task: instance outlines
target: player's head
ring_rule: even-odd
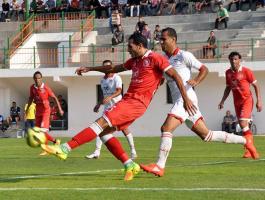
[[[110,60],[104,60],[102,64],[104,66],[108,66],[112,65],[112,61]],[[111,74],[114,74],[112,73],[106,72],[105,75],[107,76]]]
[[[34,81],[36,86],[39,87],[42,85],[42,73],[40,71],[36,71],[33,76]]]
[[[14,107],[16,107],[16,102],[14,100],[12,103],[13,108]]]
[[[131,55],[133,57],[138,57],[143,56],[147,49],[147,43],[148,43],[146,38],[140,33],[137,32],[133,34],[129,37],[128,44],[128,51]]]
[[[228,57],[229,60],[231,65],[232,69],[237,69],[235,70],[239,69],[241,60],[241,56],[240,53],[239,53],[235,51],[233,52],[231,52]]]
[[[214,36],[214,31],[210,31],[210,36]]]
[[[162,50],[166,53],[170,54],[171,53],[176,49],[177,45],[176,46],[177,40],[177,34],[175,30],[175,29],[168,27],[164,29],[163,28],[161,35],[160,41]]]

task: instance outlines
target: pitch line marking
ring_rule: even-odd
[[[23,179],[33,179],[46,177],[61,176],[70,175],[89,174],[95,174],[109,172],[115,172],[122,171],[122,169],[108,169],[104,170],[100,170],[81,172],[70,172],[54,174],[46,174],[34,175],[20,176],[12,177],[0,178],[0,182],[3,181],[7,181]],[[242,161],[219,161],[215,162],[199,163],[189,164],[185,164],[173,165],[167,166],[167,168],[178,167],[197,166],[214,165],[226,164],[235,163],[239,163]],[[254,160],[250,162],[252,162],[265,161],[265,159],[260,159],[258,160]]]
[[[27,187],[21,188],[18,187],[14,188],[0,188],[0,191],[30,191],[37,190],[35,191],[42,190],[54,190],[59,191],[57,190],[62,190],[83,191],[87,191],[106,190],[113,190],[118,191],[116,190],[125,191],[192,191],[190,192],[199,191],[229,191],[234,192],[232,191],[248,192],[252,191],[259,192],[265,192],[265,188],[131,188],[115,187],[95,188],[45,188],[25,188]]]

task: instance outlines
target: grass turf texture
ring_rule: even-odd
[[[100,159],[87,160],[83,157],[88,153],[92,153],[95,147],[93,143],[84,145],[69,154],[69,158],[65,161],[61,161],[53,156],[42,157],[37,155],[41,152],[41,148],[32,148],[28,147],[23,139],[0,139],[0,163],[1,167],[0,176],[0,199],[33,199],[31,200],[39,199],[108,199],[153,199],[190,199],[194,200],[219,199],[247,200],[254,199],[264,199],[265,193],[265,160],[262,159],[265,155],[265,137],[255,137],[256,146],[261,154],[261,160],[256,161],[249,159],[242,159],[243,149],[241,145],[237,145],[217,143],[205,143],[196,137],[175,137],[173,143],[173,147],[168,160],[165,176],[161,178],[154,177],[153,175],[142,172],[131,182],[124,182],[123,177],[122,166],[104,147]],[[146,163],[155,162],[160,141],[159,137],[135,138],[136,149],[139,157],[136,161],[139,163]],[[119,138],[128,151],[128,145],[124,138]],[[258,191],[253,189],[263,189]]]

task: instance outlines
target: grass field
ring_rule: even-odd
[[[52,156],[39,157],[40,149],[27,147],[23,139],[0,139],[0,200],[16,199],[23,200],[48,199],[53,200],[70,199],[74,200],[79,199],[99,200],[104,199],[113,199],[117,200],[122,199],[160,199],[181,199],[204,200],[209,199],[213,200],[217,199],[246,200],[265,200],[265,159],[263,159],[263,154],[265,157],[265,137],[256,137],[256,145],[262,156],[260,160],[242,159],[243,150],[241,145],[234,145],[218,143],[204,143],[196,137],[175,137],[173,143],[173,147],[168,160],[165,176],[160,178],[141,172],[132,182],[124,182],[123,179],[122,165],[104,148],[100,159],[94,160],[88,160],[84,158],[85,154],[92,152],[94,148],[94,143],[84,145],[72,152],[66,161],[61,161]],[[160,141],[159,137],[149,138],[135,138],[136,147],[138,152],[137,163],[148,163],[155,162]],[[120,138],[125,147],[128,146],[124,138]]]

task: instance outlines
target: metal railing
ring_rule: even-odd
[[[27,68],[50,67],[74,67],[82,65],[91,66],[96,66],[101,64],[103,60],[108,59],[112,60],[114,64],[120,63],[124,63],[130,56],[127,50],[127,43],[123,43],[115,46],[105,45],[71,46],[71,45],[54,48],[21,48],[15,52],[12,57],[8,57],[8,54],[5,49],[0,50],[0,59],[2,68]],[[217,56],[213,57],[211,48],[206,54],[203,54],[203,48],[206,44],[205,41],[201,42],[182,42],[177,45],[182,49],[192,52],[197,58],[203,62],[227,62],[229,53],[232,51],[238,51],[242,56],[242,60],[248,61],[261,60],[265,60],[265,39],[257,39],[254,38],[246,40],[223,40],[225,41],[218,40],[215,51]],[[161,53],[160,45],[153,45],[154,50]]]

